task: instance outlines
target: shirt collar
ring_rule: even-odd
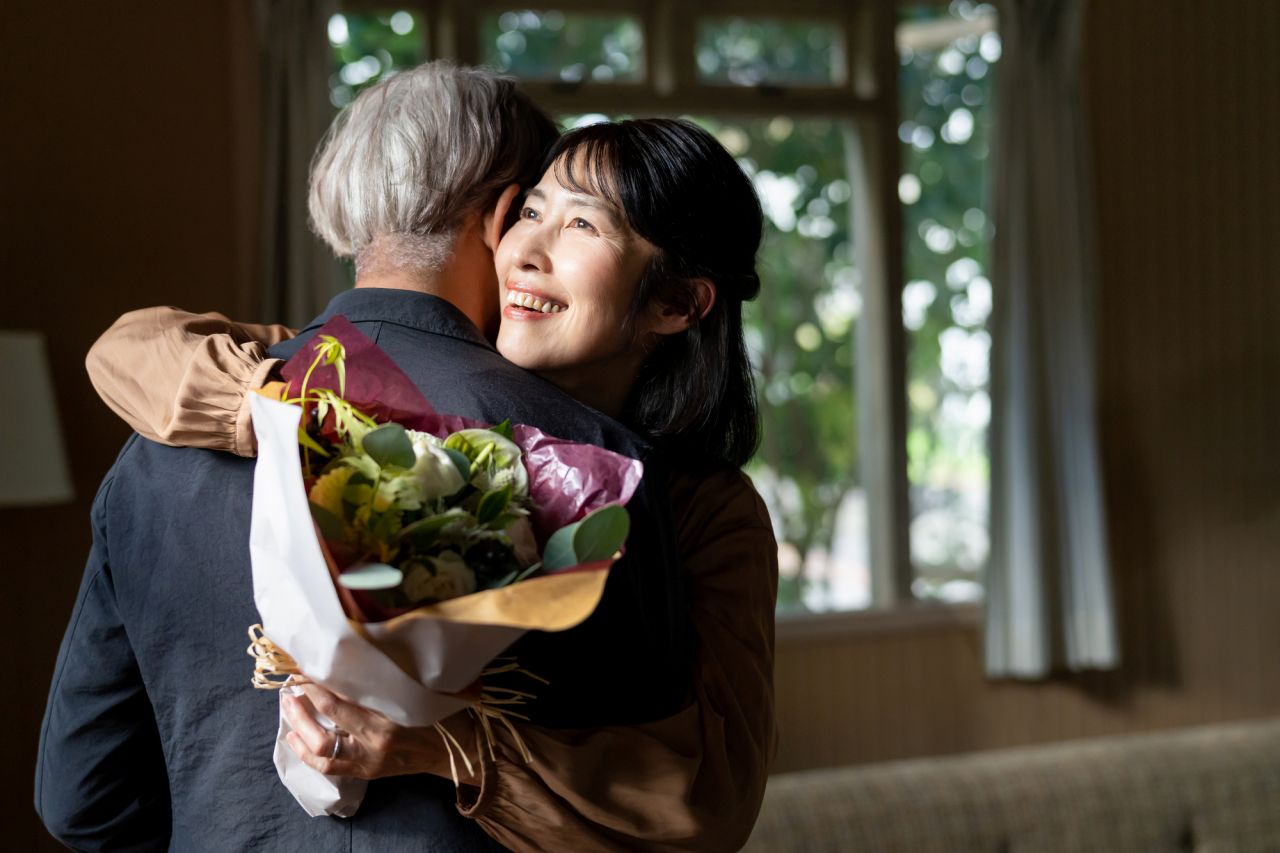
[[[308,325],[307,330],[318,328],[335,316],[340,314],[353,323],[366,322],[381,322],[399,325],[429,333],[447,336],[493,350],[492,346],[464,314],[449,302],[439,297],[414,291],[379,288],[354,288],[338,294],[329,303],[324,312]]]

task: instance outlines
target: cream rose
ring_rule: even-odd
[[[411,569],[404,579],[403,588],[407,596],[416,603],[428,600],[443,601],[467,595],[475,591],[477,584],[475,575],[458,554],[447,551],[436,558],[428,557]]]
[[[460,472],[443,448],[437,438],[426,433],[409,430],[407,434],[414,448],[415,463],[409,474],[417,481],[421,490],[423,502],[430,502],[452,495],[464,486],[464,481]]]

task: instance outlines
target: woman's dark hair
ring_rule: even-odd
[[[630,313],[632,322],[654,303],[679,310],[691,317],[687,331],[665,336],[647,358],[621,417],[628,425],[652,439],[685,465],[704,468],[726,465],[741,467],[756,452],[759,424],[754,380],[743,337],[742,302],[755,298],[761,288],[754,261],[762,236],[762,209],[750,181],[732,157],[711,134],[687,120],[641,119],[584,126],[564,134],[549,151],[545,168],[555,168],[557,179],[568,188],[610,199],[622,209],[631,228],[659,250],[640,279]],[[700,319],[694,280],[701,278],[714,283],[716,295],[712,308]]]

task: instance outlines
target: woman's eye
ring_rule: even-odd
[[[579,217],[573,219],[570,224],[573,228],[579,229],[595,230],[594,226],[584,219]]]
[[[536,219],[539,214],[535,209],[528,207],[523,207],[520,212],[519,218],[524,219]]]

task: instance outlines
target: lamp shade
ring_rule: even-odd
[[[0,416],[0,507],[36,506],[68,502],[74,495],[68,468],[63,437],[57,413],[51,375],[41,334],[29,331],[0,331]]]

